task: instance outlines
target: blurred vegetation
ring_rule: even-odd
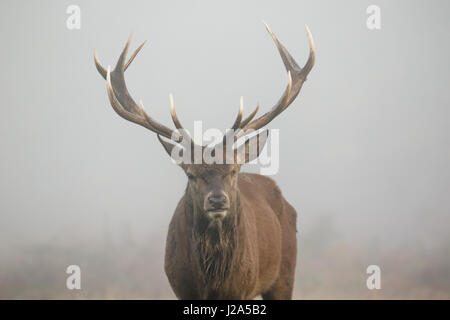
[[[426,247],[417,242],[393,248],[385,248],[377,238],[359,243],[347,240],[337,231],[330,216],[321,216],[305,234],[299,234],[299,254],[294,295],[294,299],[450,299],[450,243],[447,239],[431,247]],[[175,299],[163,270],[164,248],[156,245],[150,240],[140,244],[133,240],[132,231],[127,229],[127,233],[118,239],[111,238],[107,233],[103,240],[96,243],[64,245],[48,244],[39,244],[9,248],[8,254],[3,254],[0,261],[0,299]],[[69,264],[78,264],[82,271],[82,290],[68,290],[65,285],[68,275],[64,272]],[[381,290],[368,290],[366,286],[366,267],[371,264],[379,265],[381,269]]]

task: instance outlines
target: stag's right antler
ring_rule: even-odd
[[[131,39],[131,34],[118,60],[115,68],[112,72],[101,65],[97,56],[96,50],[94,50],[94,56],[95,64],[97,69],[104,79],[106,79],[108,96],[111,104],[113,108],[119,115],[125,119],[140,125],[156,133],[169,139],[174,139],[178,142],[182,141],[183,136],[176,131],[165,126],[156,121],[148,115],[141,101],[139,106],[133,99],[127,89],[124,74],[125,71],[145,44],[145,41],[138,47],[127,62],[125,63],[126,57]],[[172,97],[170,97],[171,107],[171,113],[172,119],[177,129],[184,129],[176,115]]]

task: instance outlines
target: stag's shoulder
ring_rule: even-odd
[[[249,198],[253,198],[259,202],[265,202],[273,208],[275,212],[280,213],[283,211],[284,205],[284,199],[280,189],[274,180],[266,176],[250,173],[240,173],[238,183],[240,191],[245,194],[245,196]]]
[[[190,233],[190,229],[192,226],[192,222],[188,211],[188,207],[184,195],[180,200],[176,208],[169,225],[166,241],[166,270],[172,266],[176,260],[175,258],[183,257],[183,259],[187,259],[184,255],[187,251],[188,240]],[[175,252],[180,252],[182,253],[175,257]]]
[[[193,223],[192,222],[192,216],[190,210],[190,205],[185,195],[183,195],[181,199],[179,201],[177,205],[171,220],[169,227],[170,228],[178,229],[183,228],[189,228],[189,224]],[[180,231],[182,230],[178,230],[176,231]]]
[[[239,186],[244,185],[257,185],[263,187],[277,189],[279,192],[280,190],[275,181],[269,177],[267,176],[262,175],[253,173],[239,173]]]

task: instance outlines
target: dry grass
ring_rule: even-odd
[[[417,244],[388,249],[382,248],[375,240],[358,243],[347,241],[333,230],[333,226],[322,221],[319,225],[300,237],[299,259],[294,294],[294,298],[301,299],[450,299],[450,241],[444,241],[430,249]],[[145,244],[123,241],[115,244],[93,243],[86,245],[59,246],[55,245],[18,246],[9,250],[9,254],[3,257],[0,263],[0,299],[7,299],[155,299],[175,299],[163,271],[164,247],[150,243]],[[67,290],[65,286],[66,277],[65,268],[71,264],[79,264],[82,270],[82,290]],[[366,267],[370,264],[379,264],[382,272],[382,290],[367,290],[366,285]]]

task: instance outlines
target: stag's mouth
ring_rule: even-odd
[[[219,208],[217,209],[212,209],[207,211],[207,214],[209,218],[214,219],[222,219],[226,216],[228,208]]]

